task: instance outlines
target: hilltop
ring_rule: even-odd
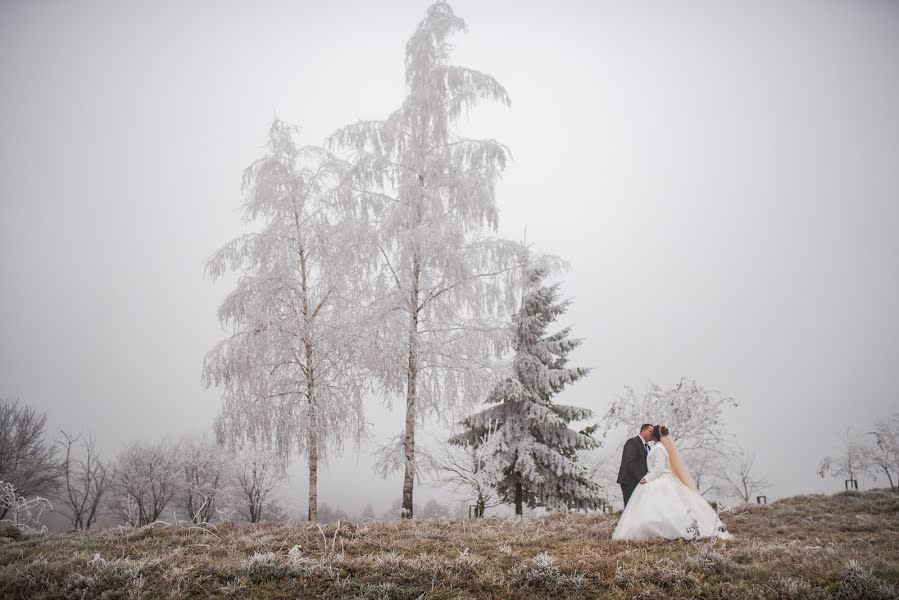
[[[623,543],[609,539],[618,516],[603,514],[562,514],[522,519],[497,517],[462,521],[344,522],[319,526],[303,522],[248,524],[227,523],[202,527],[187,527],[158,523],[136,529],[119,528],[81,532],[73,531],[5,538],[0,541],[0,592],[1,598],[364,598],[368,599],[533,598],[836,598],[853,599],[899,598],[899,495],[877,489],[873,491],[791,497],[766,505],[746,505],[722,513],[722,519],[735,538],[727,543],[678,541]]]

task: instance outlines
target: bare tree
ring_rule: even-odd
[[[729,406],[738,406],[734,399],[718,391],[706,389],[693,380],[683,378],[673,387],[665,389],[651,381],[647,385],[644,393],[640,396],[629,386],[625,388],[625,394],[617,398],[610,406],[603,418],[605,434],[623,426],[630,432],[636,432],[642,423],[649,422],[666,425],[689,467],[691,473],[704,493],[716,490],[719,479],[726,467],[726,458],[733,453],[732,438],[725,430],[724,409]]]
[[[36,410],[26,405],[19,405],[19,400],[0,399],[0,482],[12,484],[18,497],[45,496],[52,496],[59,485],[61,475],[56,447],[45,439],[46,414],[38,414]],[[3,503],[0,507],[0,519],[4,518],[11,507]]]
[[[110,508],[119,515],[124,517],[127,524],[134,526],[143,526],[158,520],[179,489],[181,467],[178,446],[164,440],[156,443],[142,442],[132,442],[117,456],[110,494]]]
[[[236,494],[240,500],[238,513],[252,523],[261,521],[267,510],[274,507],[273,493],[279,485],[283,472],[277,465],[277,458],[273,456],[271,452],[262,447],[252,444],[237,449],[232,455],[232,476]]]
[[[227,462],[224,450],[221,446],[209,440],[205,436],[201,439],[189,438],[182,441],[181,461],[184,477],[181,501],[193,523],[209,523],[216,513],[216,504],[225,491]]]
[[[320,511],[320,521],[324,523],[330,523],[338,521],[347,521],[350,517],[345,511],[338,506],[332,508],[327,502],[322,504]]]
[[[863,443],[858,439],[848,427],[843,437],[842,443],[837,453],[823,458],[819,466],[818,473],[822,478],[829,474],[835,477],[842,477],[848,480],[858,482],[859,478],[870,470],[869,451]]]
[[[73,527],[79,529],[89,529],[95,522],[99,514],[104,497],[109,491],[112,479],[110,470],[99,456],[93,437],[82,439],[81,434],[73,435],[61,430],[62,439],[56,442],[62,449],[62,472],[63,484],[56,496],[61,502]]]
[[[874,431],[869,433],[875,438],[874,444],[868,447],[868,462],[871,468],[872,474],[882,473],[886,476],[892,491],[899,493],[899,413],[894,413],[890,418],[878,421]]]
[[[442,503],[433,498],[428,500],[422,508],[418,512],[418,519],[445,519],[449,517],[451,511],[449,506]]]
[[[448,445],[443,447],[443,452],[435,461],[438,482],[448,485],[455,491],[461,493],[464,498],[475,506],[475,517],[483,517],[487,508],[491,508],[501,504],[494,492],[493,482],[488,475],[486,465],[493,447],[485,441],[480,444],[461,447],[456,445]]]
[[[689,466],[690,472],[701,495],[721,494],[727,487],[727,482],[723,480],[723,476],[729,467],[729,461],[732,461],[737,452],[732,445],[725,442],[719,446],[708,451],[694,451],[690,457]]]
[[[623,505],[623,497],[620,486],[616,482],[619,467],[620,451],[601,446],[582,454],[582,460],[588,469],[590,480],[596,482],[605,501],[609,506]]]
[[[730,456],[726,468],[721,474],[721,478],[727,485],[726,491],[738,498],[743,502],[749,502],[754,495],[770,487],[771,483],[764,478],[759,476],[753,471],[755,458],[755,453],[740,449]]]

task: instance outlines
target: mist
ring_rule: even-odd
[[[817,467],[848,427],[860,432],[895,409],[899,358],[899,201],[899,5],[882,2],[810,2],[733,5],[562,2],[547,6],[461,0],[451,4],[470,29],[454,39],[454,61],[495,75],[511,96],[511,107],[479,106],[469,116],[464,133],[498,139],[514,156],[497,189],[501,237],[527,241],[568,261],[562,291],[575,300],[564,320],[584,342],[573,359],[593,372],[562,395],[565,403],[591,408],[599,418],[627,385],[641,390],[650,380],[669,387],[685,376],[732,397],[740,404],[726,413],[727,432],[757,453],[756,468],[773,483],[769,497],[840,489],[840,482],[817,477]],[[239,219],[241,173],[261,152],[273,117],[300,124],[302,141],[316,145],[346,122],[384,117],[403,100],[403,46],[428,4],[403,0],[386,5],[366,2],[164,3],[149,4],[4,2],[0,7],[0,349],[0,398],[18,398],[48,415],[48,431],[89,431],[109,457],[130,440],[209,433],[222,393],[201,385],[202,358],[223,335],[215,311],[237,279],[204,277],[203,263],[222,244],[245,231]],[[372,449],[403,429],[401,410],[372,397],[365,403],[372,443],[332,458],[320,469],[319,500],[357,515],[368,502],[381,514],[400,496],[401,474],[383,479],[373,469]],[[296,460],[284,506],[298,514],[305,510],[304,463]],[[421,486],[415,502],[442,497],[442,490]],[[611,453],[619,452],[626,433],[605,442]],[[422,436],[443,434],[435,425]]]

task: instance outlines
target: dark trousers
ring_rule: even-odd
[[[625,506],[626,506],[631,496],[636,488],[636,484],[620,484],[624,498],[624,502]]]

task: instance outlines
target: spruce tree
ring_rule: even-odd
[[[477,446],[488,442],[494,451],[486,464],[501,499],[515,504],[516,514],[520,515],[524,504],[530,507],[543,506],[551,509],[596,508],[601,504],[600,489],[589,477],[587,471],[577,460],[577,452],[597,447],[592,426],[578,432],[568,427],[570,422],[589,419],[593,413],[588,409],[554,403],[553,398],[569,385],[588,374],[589,369],[568,366],[569,353],[583,342],[570,336],[571,328],[567,326],[555,333],[548,333],[549,325],[567,311],[571,299],[560,300],[559,284],[547,285],[543,283],[551,271],[549,259],[542,259],[525,266],[523,299],[520,309],[513,317],[514,346],[513,374],[494,385],[486,400],[490,407],[461,421],[464,432],[450,438],[451,443],[463,446]]]

